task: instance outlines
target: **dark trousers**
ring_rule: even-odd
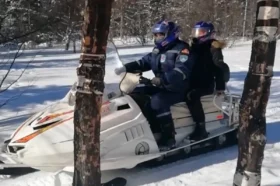
[[[190,91],[187,94],[186,98],[186,102],[190,112],[195,123],[204,123],[205,121],[205,115],[202,104],[200,98],[203,96],[213,94],[213,90],[201,89],[194,89]]]
[[[134,93],[141,94],[149,95],[151,96],[151,100],[149,105],[146,106],[148,106],[153,110],[156,117],[157,122],[160,123],[163,132],[169,130],[168,132],[175,132],[172,116],[170,111],[170,107],[175,104],[181,102],[185,101],[185,97],[184,93],[182,93],[172,92],[155,87],[143,86],[145,87],[137,87],[134,91]]]

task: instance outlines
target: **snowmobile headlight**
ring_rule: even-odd
[[[24,146],[8,146],[9,153],[17,153],[17,151],[24,149]]]

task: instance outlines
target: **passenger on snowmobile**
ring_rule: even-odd
[[[197,22],[192,30],[192,37],[191,52],[193,56],[194,64],[191,75],[190,80],[190,89],[187,94],[187,104],[194,121],[196,125],[194,133],[189,137],[194,140],[198,140],[206,138],[208,134],[205,128],[205,116],[201,101],[200,100],[201,97],[207,95],[212,94],[215,92],[222,95],[226,87],[226,83],[229,79],[230,74],[228,65],[224,62],[223,58],[222,49],[226,44],[213,38],[215,31],[213,23],[201,21]]]
[[[188,59],[189,57],[189,45],[178,38],[179,32],[179,27],[174,22],[168,21],[159,21],[153,26],[152,31],[154,35],[154,40],[155,46],[152,52],[144,56],[142,59],[128,63],[121,67],[115,69],[115,73],[118,75],[123,72],[137,73],[152,70],[155,76],[151,81],[154,86],[137,87],[134,92],[142,92],[151,95],[151,101],[149,105],[155,113],[156,117],[155,120],[160,124],[162,137],[159,143],[160,150],[175,148],[175,130],[170,110],[171,105],[184,101],[189,82],[189,77],[192,65]]]

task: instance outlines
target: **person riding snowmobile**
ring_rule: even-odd
[[[226,44],[213,38],[215,31],[213,23],[201,21],[197,22],[192,30],[192,37],[191,52],[194,57],[194,64],[191,75],[190,80],[190,89],[187,94],[187,104],[194,121],[196,124],[194,132],[190,135],[190,139],[195,140],[200,140],[208,137],[208,134],[205,128],[205,116],[204,112],[200,98],[203,96],[212,94],[215,92],[218,94],[223,94],[226,87],[226,83],[229,79],[230,74],[228,65],[224,61],[222,51],[222,49]]]
[[[151,100],[149,105],[156,114],[156,120],[159,125],[160,123],[162,137],[159,143],[160,150],[167,150],[175,147],[176,142],[175,137],[175,129],[170,110],[170,106],[179,102],[183,102],[188,86],[189,77],[192,65],[189,59],[189,45],[178,38],[180,31],[178,25],[171,21],[158,21],[153,27],[152,32],[154,35],[154,40],[155,46],[152,52],[146,55],[139,60],[128,63],[121,67],[115,69],[115,73],[118,75],[123,72],[137,73],[152,70],[155,76],[151,81],[154,86],[149,86],[139,87],[134,90],[137,92],[143,92],[151,96]]]

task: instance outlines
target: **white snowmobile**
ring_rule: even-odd
[[[224,146],[231,139],[239,124],[238,117],[238,112],[239,97],[228,93],[222,96],[211,95],[202,97],[201,99],[205,113],[206,122],[206,128],[209,133],[209,137],[201,141],[194,142],[189,139],[189,135],[194,131],[194,123],[185,102],[174,104],[171,108],[172,115],[176,130],[176,148],[169,151],[159,151],[157,142],[162,137],[156,126],[148,121],[144,107],[144,103],[149,101],[149,96],[132,93],[134,89],[142,84],[151,85],[149,79],[145,78],[138,74],[125,73],[120,84],[120,90],[104,94],[103,99],[101,124],[100,129],[100,143],[101,171],[126,168],[127,169],[135,167],[137,165],[150,160],[161,160],[167,156],[182,152],[189,154],[196,148],[203,148],[206,143],[220,147]],[[19,169],[30,167],[40,170],[54,172],[59,171],[69,166],[73,166],[73,138],[74,128],[73,119],[75,99],[76,83],[73,86],[64,99],[52,105],[37,113],[28,119],[20,126],[15,131],[8,140],[6,140],[3,148],[5,152],[5,159],[0,166],[0,174],[10,173]]]

